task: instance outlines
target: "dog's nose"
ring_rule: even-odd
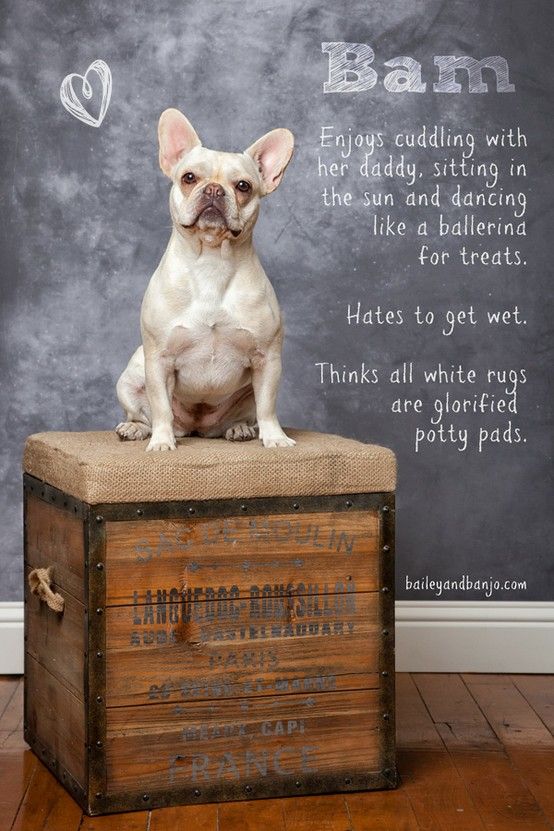
[[[211,182],[206,185],[203,190],[203,193],[209,197],[214,198],[220,198],[224,196],[224,191],[222,187],[217,183]]]

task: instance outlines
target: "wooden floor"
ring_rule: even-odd
[[[27,748],[22,737],[22,679],[0,676],[0,831],[174,831],[386,831],[544,831],[554,827],[554,676],[423,674],[397,676],[398,764],[403,783],[397,791],[363,793],[344,796],[309,797],[175,808],[91,818],[83,816],[78,806]]]

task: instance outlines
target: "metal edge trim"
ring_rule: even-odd
[[[380,546],[379,561],[380,583],[380,618],[382,626],[382,641],[379,657],[379,670],[381,677],[381,716],[383,721],[382,732],[383,737],[382,752],[382,773],[389,783],[389,787],[396,787],[398,783],[396,763],[395,728],[395,563],[395,495],[391,494],[384,496],[380,511]]]
[[[248,784],[232,782],[218,783],[199,783],[190,787],[159,791],[107,795],[101,798],[91,800],[89,814],[94,815],[130,811],[143,811],[165,807],[225,801],[235,801],[304,795],[311,795],[329,793],[349,793],[361,791],[391,789],[396,785],[391,777],[387,777],[381,772],[359,773],[349,774],[345,772],[340,774],[291,776],[278,780],[272,779],[268,781],[261,780]]]
[[[88,800],[90,805],[106,792],[106,671],[106,658],[105,569],[106,539],[104,522],[96,522],[96,512],[87,505],[85,515],[87,587],[88,594],[87,663],[85,698],[85,710],[87,714],[87,764]],[[101,569],[96,568],[98,564],[102,565]]]

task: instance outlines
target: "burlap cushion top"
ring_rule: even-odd
[[[256,440],[240,444],[219,439],[186,438],[179,441],[178,451],[145,453],[146,442],[121,441],[114,432],[51,432],[35,434],[27,439],[24,456],[24,470],[35,477],[50,484],[71,495],[91,504],[121,502],[217,499],[270,496],[323,495],[337,493],[394,492],[396,481],[396,465],[394,453],[389,449],[333,435],[294,430],[287,430],[297,443],[295,447],[266,449]]]

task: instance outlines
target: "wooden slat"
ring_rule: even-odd
[[[515,685],[550,731],[554,734],[554,675],[512,675],[511,678]]]
[[[80,807],[39,761],[36,766],[24,799],[18,812],[12,831],[58,831],[77,831],[80,825],[82,813]]]
[[[316,692],[320,690],[375,687],[379,684],[378,657],[383,636],[379,620],[379,593],[346,594],[302,598],[303,609],[276,606],[263,617],[245,599],[212,612],[203,600],[176,610],[172,623],[170,610],[166,610],[166,621],[158,623],[155,607],[110,607],[106,613],[107,635],[107,700],[109,706],[148,703],[152,701],[288,693],[296,691]],[[292,686],[296,679],[310,679],[299,687]],[[297,634],[301,625],[307,634]]]
[[[261,800],[242,803],[223,803],[218,806],[218,831],[292,831],[287,829],[284,822],[284,810],[285,800]],[[174,831],[168,827],[167,831]]]
[[[129,812],[95,817],[90,817],[83,815],[79,831],[149,831],[149,826],[150,812]],[[181,830],[184,831],[189,831],[186,826]],[[190,831],[194,831],[194,826],[192,826]],[[175,831],[181,831],[180,828]]]
[[[465,685],[457,674],[421,674],[417,673],[413,679],[442,739],[448,748],[466,748],[501,749],[500,743],[478,706]]]
[[[23,678],[19,678],[16,688],[0,720],[0,748],[3,750],[26,749],[26,745],[23,738],[23,697],[24,689]]]
[[[452,758],[488,831],[551,831],[552,827],[545,817],[540,807],[504,753],[484,751],[478,752],[452,751]]]
[[[217,597],[218,588],[236,586],[240,596],[249,596],[252,584],[259,586],[279,584],[292,587],[316,583],[333,593],[336,582],[344,583],[348,576],[358,591],[375,591],[378,587],[378,560],[379,522],[378,511],[295,515],[239,516],[225,518],[110,522],[106,523],[107,543],[107,605],[131,604],[136,591],[142,599],[146,591],[151,591],[155,598],[158,590],[180,589],[185,585],[193,590],[214,589]]]
[[[3,715],[18,685],[20,679],[16,676],[0,676],[0,730],[3,729],[2,721]]]
[[[38,763],[36,756],[30,751],[17,750],[12,752],[4,751],[0,753],[0,828],[10,829],[22,802],[32,776]]]
[[[325,795],[288,799],[284,802],[283,809],[286,831],[349,831],[350,825],[344,796],[332,795]]]
[[[31,495],[27,496],[25,520],[27,548],[25,552],[25,561],[31,568],[45,568],[54,564],[54,580],[60,591],[71,593],[75,598],[84,602],[85,581],[84,576],[84,540],[83,521],[69,512],[41,500]]]
[[[213,804],[205,805],[191,805],[167,808],[152,811],[148,831],[196,831],[223,831],[223,826],[218,824],[218,806]],[[245,822],[241,827],[241,831],[247,831],[248,826]],[[246,807],[249,803],[241,803],[240,808]]]
[[[554,747],[554,740],[551,734],[526,700],[513,683],[509,676],[497,675],[463,675],[464,682],[499,738],[504,745],[519,744],[537,746]]]
[[[65,595],[65,604],[62,616],[54,612],[36,596],[26,591],[27,638],[26,651],[53,675],[77,697],[83,700],[84,690],[85,617],[85,606],[69,594]]]
[[[348,813],[350,819],[352,831],[418,831],[419,825],[405,791],[402,787],[398,790],[377,792],[369,794],[363,793],[349,794],[346,798]]]
[[[485,826],[448,752],[444,750],[401,750],[398,754],[398,766],[402,779],[402,783],[420,829],[443,831],[485,831]]]
[[[276,697],[267,696],[242,701],[196,702],[178,708],[171,704],[110,708],[107,712],[107,738],[106,745],[108,792],[127,791],[153,792],[171,788],[200,786],[207,782],[242,782],[253,785],[273,778],[319,774],[351,775],[380,771],[382,741],[380,732],[379,692],[374,689],[347,693],[323,693],[315,697],[292,695]]]
[[[554,750],[531,750],[521,746],[511,745],[508,754],[513,765],[541,808],[545,816],[554,827]]]
[[[396,702],[397,706],[396,721],[397,743],[399,747],[424,748],[430,748],[443,749],[442,741],[413,680],[408,673],[396,673]]]
[[[41,665],[29,656],[27,662],[27,721],[30,734],[38,739],[47,750],[73,777],[85,789],[85,708],[83,702],[78,699]]]

